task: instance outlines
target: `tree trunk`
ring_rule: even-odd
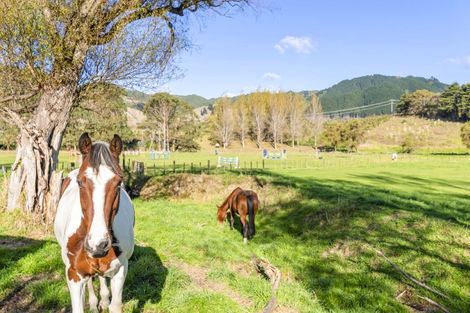
[[[257,144],[258,148],[261,148],[261,128],[259,127],[257,127]]]
[[[245,134],[244,129],[241,133],[241,143],[243,150],[245,147]]]
[[[273,135],[274,143],[274,149],[277,149],[277,135],[275,131]]]
[[[21,195],[24,191],[24,211],[41,215],[46,222],[50,222],[53,218],[60,194],[61,172],[56,172],[58,164],[58,157],[63,136],[68,120],[72,105],[76,97],[75,88],[70,86],[62,86],[55,89],[46,89],[39,100],[38,106],[31,118],[20,131],[15,162],[13,166],[9,184],[7,209],[12,210],[20,207]]]

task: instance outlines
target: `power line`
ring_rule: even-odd
[[[374,109],[382,107],[390,107],[390,113],[393,113],[396,108],[396,103],[399,101],[395,99],[389,99],[389,100],[371,104],[357,107],[349,108],[324,112],[321,113],[324,115],[335,115],[359,112],[367,110]],[[312,114],[307,114],[306,117],[312,116]]]

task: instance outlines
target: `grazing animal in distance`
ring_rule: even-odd
[[[219,223],[223,223],[226,220],[228,211],[230,214],[230,228],[233,229],[234,223],[234,215],[238,213],[242,226],[242,231],[245,244],[247,240],[253,238],[256,232],[255,222],[255,218],[259,205],[259,200],[257,194],[251,190],[244,190],[238,186],[231,193],[222,204],[218,206],[217,219]]]
[[[85,287],[88,286],[90,311],[98,313],[98,300],[94,292],[92,281],[93,277],[98,277],[100,282],[100,298],[99,306],[102,311],[108,309],[112,313],[122,312],[122,295],[124,284],[128,269],[128,261],[134,251],[134,210],[131,200],[122,186],[122,171],[119,165],[119,156],[122,150],[122,139],[115,134],[109,144],[102,142],[93,143],[87,133],[83,133],[79,140],[79,149],[82,155],[82,163],[79,169],[74,170],[64,179],[61,191],[62,192],[54,222],[54,229],[57,240],[61,248],[61,255],[66,268],[66,277],[71,299],[73,313],[84,313]],[[109,299],[110,293],[105,279],[110,277],[111,293],[111,303]]]

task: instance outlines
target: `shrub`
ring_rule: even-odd
[[[462,126],[460,135],[463,143],[467,148],[470,148],[470,122],[467,122]]]
[[[406,135],[403,141],[400,146],[401,146],[401,152],[404,153],[409,153],[413,152],[416,148],[418,144],[417,140],[416,140],[412,134],[407,134],[409,135]]]

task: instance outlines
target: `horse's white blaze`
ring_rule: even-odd
[[[107,183],[116,175],[106,166],[101,165],[97,173],[91,168],[86,169],[85,173],[87,178],[93,182],[93,212],[94,210],[91,226],[89,231],[88,244],[92,249],[96,248],[100,242],[108,239],[108,230],[106,225],[104,212],[105,190]]]

